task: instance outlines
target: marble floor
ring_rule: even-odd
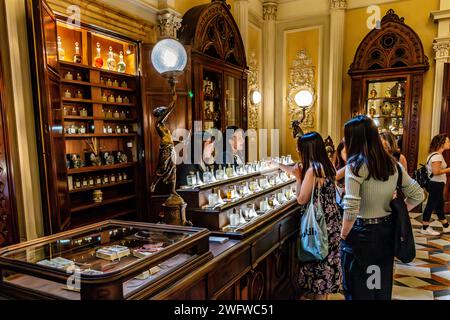
[[[415,235],[416,249],[416,258],[413,262],[406,264],[396,261],[394,275],[393,300],[450,300],[450,234],[442,234],[439,236],[425,236],[420,233],[422,222],[420,213],[410,213],[411,220]],[[432,215],[432,220],[431,224],[436,231],[442,231],[442,226],[438,220],[436,215]],[[331,297],[332,300],[340,300],[344,299],[343,294],[336,294]],[[446,217],[450,222],[450,214]]]

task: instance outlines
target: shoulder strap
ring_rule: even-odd
[[[397,189],[399,189],[399,191],[402,187],[402,170],[399,164],[397,163],[396,163],[398,174],[397,185]]]
[[[438,152],[433,152],[435,153],[432,153],[429,157],[427,161],[427,165],[428,165],[430,161],[433,156],[438,154]]]
[[[313,205],[314,203],[314,198],[315,184],[316,180],[315,182],[315,177],[314,175],[313,186],[313,187],[310,200],[310,205]]]

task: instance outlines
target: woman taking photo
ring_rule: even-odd
[[[297,181],[297,200],[301,206],[301,214],[304,214],[312,197],[316,203],[320,191],[320,199],[326,221],[327,227],[329,246],[328,256],[324,260],[315,262],[304,263],[300,263],[298,283],[300,288],[306,293],[305,296],[312,295],[314,300],[327,300],[329,294],[337,293],[340,289],[341,277],[339,251],[339,235],[341,224],[341,217],[338,211],[336,200],[335,178],[336,172],[333,165],[327,155],[324,142],[319,133],[315,132],[311,132],[302,136],[297,141],[297,148],[301,161],[301,165],[297,164],[292,167],[280,165],[280,168],[286,171],[295,177]],[[314,185],[314,194],[311,193]]]
[[[365,116],[357,116],[346,123],[344,128],[346,149],[348,158],[345,177],[344,215],[341,234],[341,255],[344,293],[347,300],[390,300],[392,295],[394,251],[394,226],[391,214],[390,204],[397,184],[398,174],[402,174],[402,190],[405,195],[407,207],[409,211],[423,201],[424,197],[423,191],[415,180],[414,182],[403,168],[398,173],[396,160],[386,152],[379,137],[377,128],[371,119]],[[373,275],[376,271],[379,276],[379,281],[373,281]],[[374,288],[369,283],[376,285]]]
[[[450,171],[443,156],[443,152],[450,149],[450,141],[446,134],[441,134],[433,137],[429,149],[429,155],[427,159],[427,168],[428,174],[431,178],[427,187],[429,194],[427,204],[423,213],[423,226],[421,230],[421,234],[436,236],[440,233],[429,227],[431,215],[434,209],[443,227],[443,233],[449,233],[450,231],[449,223],[446,219],[444,209],[444,189],[447,179],[447,175]]]

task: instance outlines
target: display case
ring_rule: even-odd
[[[110,220],[104,222],[87,226],[33,241],[27,242],[4,248],[0,252],[0,292],[10,298],[67,299],[73,300],[96,299],[144,299],[149,298],[167,285],[188,274],[212,258],[208,240],[209,231],[205,229]]]
[[[380,28],[376,28],[369,32],[359,45],[349,72],[352,79],[351,102],[351,115],[365,114],[373,118],[380,130],[388,130],[397,136],[401,150],[407,160],[410,173],[417,167],[417,162],[419,139],[419,124],[422,99],[423,80],[424,74],[429,68],[428,58],[425,54],[421,40],[414,30],[410,27],[391,8],[382,19]]]
[[[137,172],[145,172],[145,167],[141,167],[139,154],[143,147],[141,142],[142,116],[140,93],[140,78],[137,66],[139,61],[139,42],[85,23],[70,24],[67,18],[55,15],[43,0],[28,1],[29,28],[34,51],[31,56],[36,84],[35,106],[40,166],[40,174],[46,235],[104,220],[117,218],[135,220],[144,217],[144,197],[136,193],[143,182]],[[44,51],[46,58],[40,57]]]
[[[264,224],[293,206],[297,205],[296,196],[296,179],[280,170],[278,166],[267,161],[259,161],[235,167],[229,166],[224,168],[220,167],[215,171],[204,171],[203,179],[194,173],[187,177],[188,185],[180,186],[178,193],[183,197],[187,204],[187,218],[196,226],[208,228],[213,234],[232,238],[241,239],[252,233]],[[273,160],[285,164],[293,164],[290,155]]]

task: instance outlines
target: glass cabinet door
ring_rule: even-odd
[[[226,126],[232,126],[234,125],[240,127],[241,125],[242,114],[241,113],[240,97],[241,97],[240,79],[228,75],[224,77],[226,86],[225,91],[225,100],[226,122]]]
[[[406,86],[406,78],[401,78],[399,79],[391,79],[383,81],[368,81],[367,85],[366,102],[366,114],[373,119],[379,130],[379,132],[390,131],[401,141],[405,130],[405,124]]]

